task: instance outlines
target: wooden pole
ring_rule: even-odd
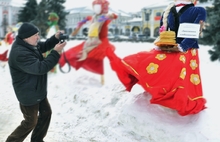
[[[79,31],[81,27],[80,26],[76,28],[71,34],[73,36],[75,36]]]
[[[101,84],[104,85],[104,75],[101,75]]]

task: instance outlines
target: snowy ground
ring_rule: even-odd
[[[51,123],[47,136],[45,139],[46,142],[220,142],[220,119],[219,112],[220,104],[218,99],[220,99],[218,90],[220,78],[220,62],[210,62],[207,51],[212,47],[200,45],[200,52],[201,71],[203,86],[204,96],[207,100],[207,109],[196,115],[181,117],[175,111],[156,105],[149,104],[150,95],[144,92],[140,86],[136,85],[131,92],[123,92],[123,87],[120,83],[115,74],[110,68],[108,59],[105,59],[105,85],[100,85],[100,76],[81,69],[77,71],[71,68],[71,72],[64,74],[59,71],[55,74],[49,74],[48,79],[48,96],[53,112]],[[7,137],[19,124],[22,119],[22,115],[19,109],[19,105],[12,88],[8,65],[6,64],[4,68],[0,66],[0,70],[1,78],[0,83],[1,89],[0,98],[0,142],[4,142]],[[119,42],[114,42],[117,54],[122,57],[139,51],[148,50],[153,47],[153,43],[141,43]],[[66,49],[82,42],[74,40],[68,42]],[[29,136],[24,142],[30,142],[30,136]],[[67,69],[67,65],[63,70]]]

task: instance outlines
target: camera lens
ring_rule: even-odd
[[[65,34],[60,33],[60,35],[59,39],[62,44],[64,41],[69,39],[69,36]]]

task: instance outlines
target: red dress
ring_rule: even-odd
[[[8,61],[7,55],[8,51],[7,49],[5,52],[4,50],[4,52],[0,54],[0,61]]]
[[[12,32],[8,32],[10,33],[7,33],[4,40],[6,44],[7,45],[11,45],[13,43],[14,39],[14,33]],[[7,58],[8,50],[8,49],[2,53],[0,53],[0,61],[8,61],[8,56]]]
[[[13,32],[8,32],[10,33],[7,33],[4,40],[6,44],[7,45],[11,45],[14,40],[14,36]],[[8,49],[2,53],[0,53],[0,61],[8,61],[8,56],[7,58],[8,50]]]
[[[195,114],[206,108],[205,105],[206,101],[203,97],[201,78],[200,74],[199,65],[198,50],[194,49],[190,49],[185,53],[178,52],[174,53],[164,52],[166,51],[159,51],[154,49],[148,52],[146,51],[126,56],[122,59],[116,56],[113,50],[107,50],[107,57],[109,58],[112,69],[116,72],[118,77],[125,87],[126,87],[127,91],[131,91],[132,87],[137,83],[141,85],[145,91],[150,93],[152,96],[151,103],[155,104],[159,104],[166,107],[176,110],[182,116],[191,114]]]
[[[111,44],[108,39],[108,24],[112,21],[110,20],[106,20],[102,26],[101,31],[100,29],[99,37],[101,41],[101,43],[91,51],[88,53],[88,57],[84,60],[82,61],[78,61],[79,57],[78,56],[79,52],[81,52],[83,48],[85,41],[80,44],[76,46],[71,48],[65,52],[61,54],[61,56],[59,62],[60,67],[62,67],[66,64],[65,56],[66,58],[72,67],[73,67],[77,70],[80,68],[84,68],[84,69],[94,73],[103,75],[104,73],[104,61],[103,61],[106,56],[106,50],[107,48],[111,48],[112,50],[116,50],[115,49],[114,45]]]
[[[6,34],[5,39],[5,43],[8,43],[6,44],[11,45],[14,40],[14,33],[12,32],[10,32]]]

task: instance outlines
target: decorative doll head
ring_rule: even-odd
[[[58,21],[59,20],[59,16],[54,12],[53,12],[49,13],[49,15],[48,20],[54,22],[54,21]]]
[[[93,12],[94,10],[95,14],[99,15],[97,14],[101,14],[102,8],[101,9],[101,4],[94,4],[93,7]]]
[[[48,18],[49,22],[46,23],[50,26],[55,25],[57,25],[59,20],[59,16],[54,12],[50,12],[52,13],[49,13],[49,17]]]
[[[92,4],[93,5],[93,9],[96,14],[107,14],[108,13],[108,9],[109,3],[107,0],[94,0]]]

